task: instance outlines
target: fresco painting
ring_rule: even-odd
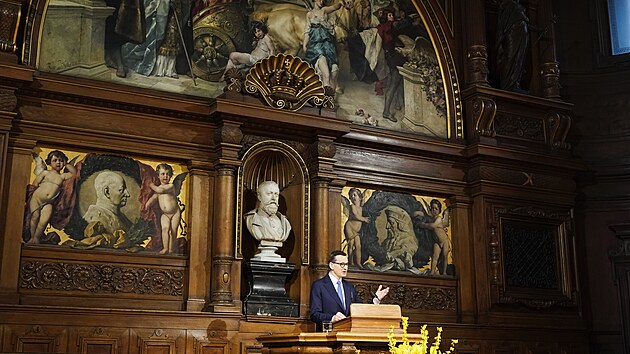
[[[341,248],[347,252],[350,265],[360,269],[379,272],[393,271],[408,272],[418,275],[439,276],[454,276],[455,272],[451,251],[453,247],[452,241],[450,209],[445,198],[424,196],[378,190],[363,189],[355,187],[344,187],[342,194],[342,213]]]
[[[181,165],[171,162],[139,160],[124,156],[84,153],[40,147],[33,155],[33,172],[32,181],[27,187],[24,216],[23,240],[27,246],[36,245],[49,245],[82,249],[124,250],[130,252],[146,252],[171,255],[187,254],[188,239],[186,217],[187,173]]]
[[[69,10],[74,1],[51,0],[48,7],[38,59],[39,70],[109,81],[158,90],[212,98],[221,94],[225,85],[223,77],[226,70],[235,67],[245,71],[258,60],[270,55],[283,53],[301,57],[314,67],[324,83],[335,92],[338,118],[373,127],[444,138],[448,136],[447,110],[442,73],[432,41],[420,15],[410,0],[275,0],[271,1],[183,0],[110,0],[100,6],[96,2],[81,16]],[[68,41],[66,31],[71,24],[80,30],[80,42]]]

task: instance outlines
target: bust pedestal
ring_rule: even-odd
[[[245,263],[245,272],[249,291],[244,300],[244,311],[245,315],[256,316],[271,316],[296,317],[299,315],[298,304],[289,298],[285,286],[288,278],[295,269],[295,265],[284,263],[253,261],[249,261]]]

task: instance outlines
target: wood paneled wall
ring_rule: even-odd
[[[449,139],[434,139],[355,124],[312,111],[288,112],[268,107],[250,98],[195,98],[46,73],[18,63],[12,51],[0,59],[0,173],[0,221],[0,350],[7,352],[128,353],[260,353],[257,335],[315,329],[308,319],[310,282],[327,272],[327,252],[337,245],[341,228],[341,189],[348,185],[410,193],[427,193],[446,196],[453,211],[454,276],[434,277],[353,270],[349,277],[366,299],[374,286],[385,283],[392,289],[387,301],[400,304],[416,331],[420,323],[443,324],[447,338],[460,338],[459,353],[588,353],[588,326],[583,315],[582,288],[577,275],[579,262],[573,211],[577,192],[574,176],[584,168],[565,140],[571,121],[571,105],[558,99],[554,54],[537,44],[531,50],[536,53],[535,74],[532,96],[492,89],[486,76],[488,66],[485,16],[496,16],[496,6],[484,1],[423,1],[432,8],[433,22],[447,29],[441,45],[451,48],[453,72],[449,89],[457,90],[454,114],[463,129]],[[36,146],[62,146],[73,150],[182,161],[190,171],[190,250],[187,256],[165,258],[126,254],[113,255],[22,245],[23,205],[31,167],[31,153]],[[293,254],[297,270],[290,282],[289,296],[299,304],[299,318],[242,315],[242,302],[246,289],[242,282],[242,260],[235,257],[236,182],[243,152],[257,142],[272,139],[288,145],[303,158],[310,176],[310,260],[302,262]],[[92,272],[120,272],[127,276],[89,286],[70,275],[78,266],[90,268]],[[551,7],[529,0],[529,8],[542,23],[551,15]],[[167,274],[168,281],[146,287],[146,274]]]

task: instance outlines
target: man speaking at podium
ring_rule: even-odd
[[[353,303],[361,303],[362,301],[351,283],[342,279],[347,276],[348,266],[348,257],[343,251],[335,250],[330,253],[329,260],[329,273],[322,278],[317,280],[312,284],[310,296],[310,317],[312,321],[316,323],[316,331],[322,331],[322,322],[329,321],[334,323],[343,319],[350,315],[350,305]],[[380,284],[378,289],[374,295],[373,303],[378,304],[389,293],[389,287],[384,288]]]

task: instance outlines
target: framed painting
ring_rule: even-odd
[[[453,247],[452,238],[450,209],[446,198],[350,187],[344,187],[342,191],[342,225],[340,241],[341,249],[346,251],[351,266],[367,270],[379,272],[395,271],[410,272],[417,275],[454,275],[454,267],[451,251]]]
[[[82,249],[124,250],[130,252],[150,252],[162,254],[178,255],[187,253],[187,225],[186,221],[187,173],[183,165],[171,162],[140,160],[125,156],[96,154],[49,148],[38,148],[34,154],[32,180],[27,187],[27,195],[24,208],[23,240],[28,245],[52,245]]]

